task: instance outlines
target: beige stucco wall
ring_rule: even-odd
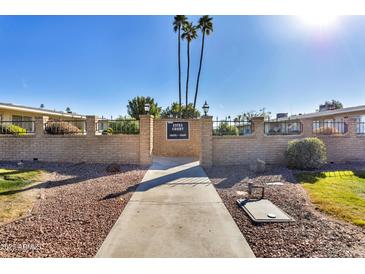
[[[38,116],[40,116],[41,115],[34,112],[22,111],[4,109],[0,107],[0,116],[2,117],[2,121],[11,121],[13,115],[20,116],[24,116],[31,117],[33,121]],[[48,114],[44,116],[46,116],[50,118],[61,119],[67,120],[80,119],[75,117],[75,118],[68,116],[56,115]]]
[[[154,121],[153,140],[153,154],[160,156],[187,157],[194,157],[198,158],[200,156],[201,138],[200,119],[185,119],[181,120],[177,119],[157,119]],[[189,140],[167,140],[167,122],[169,121],[187,121],[189,124]]]

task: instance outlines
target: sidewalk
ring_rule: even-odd
[[[184,158],[162,158],[156,158],[134,194],[97,253],[96,257],[161,257],[255,257],[252,251],[221,200],[214,187],[210,182],[203,169],[199,166],[199,162]]]

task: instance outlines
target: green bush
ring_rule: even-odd
[[[238,136],[239,134],[239,130],[236,126],[232,125],[228,125],[230,124],[227,122],[223,122],[219,124],[219,126],[215,129],[214,130],[214,135],[220,135],[218,136],[229,135]]]
[[[132,119],[128,119],[126,120],[116,120],[109,123],[109,127],[112,129],[112,133],[131,134],[139,134],[139,122],[136,120]]]
[[[13,125],[0,126],[0,131],[4,133],[5,134],[10,134],[19,136],[26,135],[26,129],[23,128],[19,126],[12,124]]]
[[[289,167],[293,168],[304,169],[314,169],[319,168],[324,165],[327,161],[327,152],[325,144],[320,139],[311,137],[312,138],[306,138],[299,140],[294,140],[289,142],[287,147],[286,156],[287,162]]]
[[[55,135],[67,135],[79,134],[82,132],[81,131],[78,127],[74,125],[69,122],[63,121],[48,121],[47,126],[46,124],[45,130],[48,134]]]
[[[113,135],[113,129],[111,127],[107,127],[109,128],[102,131],[102,135]]]

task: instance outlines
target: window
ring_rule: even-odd
[[[345,134],[347,131],[347,125],[343,120],[343,119],[338,120],[332,119],[326,119],[322,120],[319,120],[313,121],[312,126],[312,130],[314,134],[326,135]]]
[[[301,122],[297,121],[284,121],[282,122],[274,121],[272,122],[265,122],[264,129],[266,135],[296,135],[301,134],[302,130]]]
[[[357,127],[356,125],[356,130],[357,134],[365,134],[365,115],[363,115],[356,118],[356,120],[357,124],[356,122]]]

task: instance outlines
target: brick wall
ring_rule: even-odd
[[[189,122],[189,140],[168,140],[166,126],[168,121],[182,121],[169,119],[155,119],[148,115],[142,115],[140,121],[140,135],[128,135],[118,134],[107,136],[95,134],[96,116],[88,116],[86,121],[87,135],[75,136],[57,136],[44,134],[43,128],[45,117],[38,117],[35,124],[36,134],[28,136],[12,136],[0,135],[0,160],[31,160],[36,157],[41,161],[68,162],[113,163],[124,163],[147,164],[151,163],[153,155],[177,157],[198,157],[203,166],[220,165],[245,164],[258,158],[272,164],[285,164],[284,154],[288,143],[291,140],[312,136],[312,119],[302,119],[303,129],[302,135],[290,136],[265,136],[264,131],[264,125],[262,117],[253,119],[254,133],[249,136],[212,136],[212,117],[203,117],[199,119],[184,119]],[[327,146],[329,162],[340,162],[365,160],[365,136],[356,134],[356,122],[354,117],[345,117],[348,125],[348,133],[336,137],[332,135],[326,136],[317,135]]]
[[[285,164],[285,151],[290,140],[298,139],[306,137],[317,137],[325,143],[327,147],[328,161],[338,163],[349,161],[354,161],[365,160],[365,136],[356,134],[356,120],[352,117],[347,117],[346,122],[348,125],[348,132],[343,135],[312,135],[312,119],[302,120],[303,128],[303,132],[301,135],[291,136],[275,135],[277,136],[265,136],[263,126],[263,119],[254,119],[255,131],[251,136],[213,136],[211,149],[213,157],[212,165],[248,164],[252,160],[259,158],[271,164]]]
[[[88,116],[86,121],[87,127],[87,135],[73,136],[61,136],[44,134],[43,129],[44,121],[43,117],[37,117],[35,124],[37,134],[28,136],[0,136],[0,160],[7,161],[32,160],[37,157],[39,161],[61,162],[75,162],[104,163],[122,163],[147,164],[145,158],[141,159],[140,150],[140,143],[146,139],[145,135],[125,135],[119,134],[109,136],[103,135],[95,135],[95,116]]]
[[[22,160],[32,160],[37,157],[40,161],[61,162],[75,162],[104,163],[139,163],[139,136],[127,135],[129,136],[116,135],[114,136],[96,136],[92,137],[82,136],[47,136],[41,137],[35,136],[13,137],[1,137],[0,142],[1,160],[17,161]]]
[[[180,120],[174,119],[157,119],[154,121],[153,140],[153,154],[160,156],[187,157],[194,157],[199,158],[200,154],[201,140],[201,119],[184,119]],[[189,124],[189,140],[167,140],[167,121],[187,121]]]

